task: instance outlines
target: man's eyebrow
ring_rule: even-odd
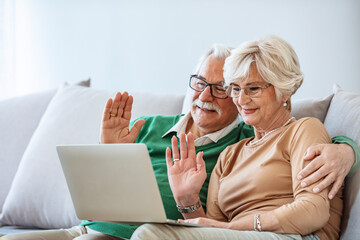
[[[195,75],[202,80],[207,81],[206,78],[201,75]]]
[[[204,77],[201,75],[196,75],[198,78],[207,82],[209,81]],[[220,80],[215,83],[216,84],[222,84],[226,81],[222,80]]]

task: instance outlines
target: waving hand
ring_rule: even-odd
[[[132,105],[133,101],[133,97],[126,92],[122,94],[118,92],[115,96],[114,100],[110,98],[107,102],[105,108],[102,121],[101,134],[101,143],[131,143],[135,142],[137,136],[141,128],[145,122],[143,119],[136,121],[130,132],[129,127],[131,116]]]
[[[172,161],[170,148],[166,148],[166,159],[168,171],[168,175],[170,186],[174,195],[174,197],[178,205],[183,206],[187,206],[195,204],[198,200],[201,188],[207,176],[202,152],[196,154],[193,135],[190,132],[187,136],[188,140],[188,148],[186,145],[186,137],[184,133],[180,133],[180,154],[178,148],[177,139],[174,135],[172,139],[172,155],[173,159]]]

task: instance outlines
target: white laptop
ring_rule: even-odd
[[[154,223],[166,223],[179,225],[196,226],[200,225],[185,223],[167,219],[147,148],[145,144],[98,144],[94,145],[60,145],[56,146],[58,154],[78,219],[85,220],[126,223],[131,224]]]

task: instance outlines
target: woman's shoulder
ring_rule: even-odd
[[[294,137],[299,136],[297,137],[306,138],[316,138],[320,137],[325,138],[329,138],[327,131],[323,124],[319,119],[312,117],[306,117],[297,120],[292,124],[290,124],[289,129],[289,131],[293,134],[290,134]]]
[[[322,122],[318,119],[314,117],[305,117],[297,120],[292,124],[291,123],[292,127],[299,128],[308,127],[315,128],[317,127],[324,128],[324,126]]]

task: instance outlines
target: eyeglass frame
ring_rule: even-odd
[[[209,85],[210,89],[210,92],[212,97],[220,99],[227,99],[229,97],[227,93],[226,94],[227,88],[223,85],[225,84],[211,84],[206,81],[206,79],[198,75],[194,74],[190,76],[189,83],[189,87],[193,90],[199,92],[203,92]],[[196,78],[197,79],[205,82],[205,86],[204,86],[203,90],[199,91],[201,90],[194,89],[191,85],[192,78]],[[225,91],[225,96],[227,97],[220,97],[214,96],[212,86],[218,86],[223,87]]]
[[[236,97],[231,96],[232,88],[233,83],[230,83],[226,88],[228,97],[237,98],[241,95],[240,94],[242,89],[244,89],[244,93],[248,96],[252,98],[257,98],[261,97],[262,94],[265,89],[266,89],[273,85],[270,83],[269,83],[264,86],[249,86],[241,88],[241,87],[237,85],[240,88],[239,93]],[[251,88],[252,87],[256,87],[260,88],[260,92],[261,92],[259,96],[252,96],[248,94],[249,88]]]

